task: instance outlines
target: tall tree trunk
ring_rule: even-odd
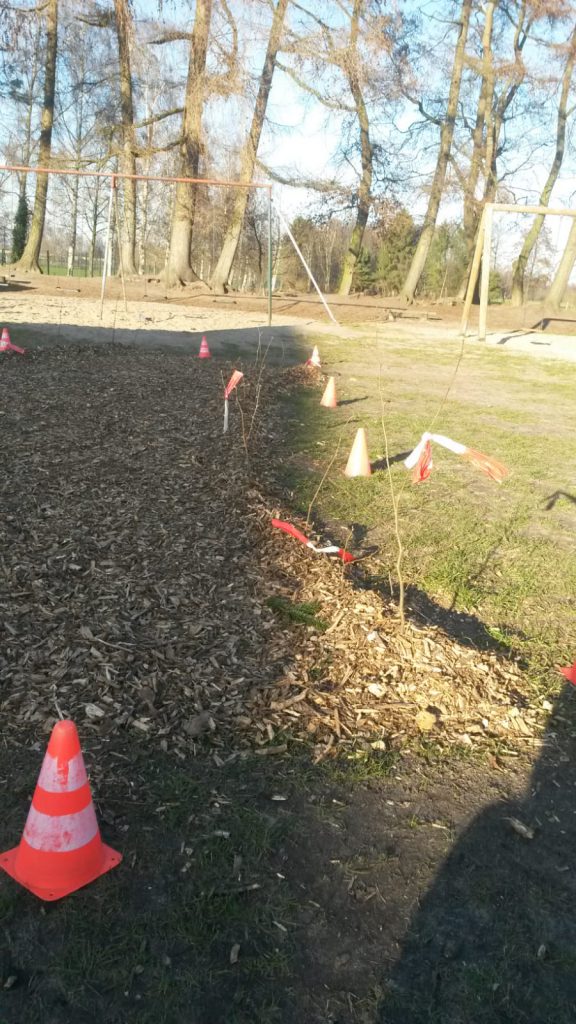
[[[547,206],[560,172],[563,161],[565,149],[566,125],[568,114],[568,100],[576,56],[576,27],[570,38],[568,55],[562,79],[561,93],[558,107],[555,155],[545,184],[540,195],[539,205]],[[512,285],[511,304],[516,307],[521,306],[524,300],[524,285],[526,269],[529,259],[539,237],[545,219],[544,215],[537,215],[524,241],[520,255],[514,266]]]
[[[240,163],[240,179],[247,182],[252,181],[257,154],[282,33],[284,19],[289,0],[278,0],[274,12],[265,59],[262,71],[249,135],[242,149]],[[236,190],[234,203],[217,264],[211,279],[212,290],[220,293],[225,291],[239,242],[249,197],[248,191]]]
[[[458,298],[463,300],[466,293],[470,269],[474,253],[481,206],[476,197],[476,191],[482,167],[482,159],[485,148],[484,137],[488,105],[492,102],[493,82],[492,36],[493,32],[494,14],[499,0],[489,0],[485,10],[485,16],[482,40],[482,78],[472,139],[473,145],[469,171],[464,181],[463,225],[466,249],[467,270],[463,277]]]
[[[122,149],[119,168],[122,174],[136,175],[136,140],[134,124],[133,87],[132,81],[130,51],[130,15],[128,0],[114,0],[116,33],[118,45],[120,88],[120,101],[122,136]],[[125,274],[136,275],[135,256],[136,224],[136,181],[124,178],[122,182],[123,211],[120,242],[122,253],[121,265]]]
[[[437,218],[444,187],[453,138],[464,63],[464,58],[472,5],[472,0],[463,0],[459,23],[459,33],[455,51],[450,88],[445,118],[442,124],[440,135],[440,148],[429,197],[428,205],[419,240],[401,294],[409,302],[413,301],[415,292],[424,268],[433,238]]]
[[[564,298],[570,277],[576,261],[576,218],[573,218],[572,224],[567,243],[553,281],[546,296],[546,306],[552,311],[558,311]]]
[[[46,47],[43,103],[39,149],[39,165],[45,167],[49,165],[51,157],[51,144],[54,113],[57,55],[58,13],[58,0],[48,0],[46,11]],[[30,231],[23,254],[17,265],[20,271],[40,273],[39,257],[44,227],[48,187],[48,175],[37,175],[35,198]]]
[[[212,5],[212,0],[197,0],[191,43],[183,120],[179,175],[183,177],[198,178],[201,149],[202,115],[204,102],[206,61]],[[183,284],[195,277],[190,264],[190,256],[197,190],[197,185],[179,182],[176,186],[166,277],[167,286]]]
[[[354,273],[360,253],[371,204],[371,191],[373,171],[373,148],[370,136],[370,128],[368,115],[360,83],[358,71],[358,55],[357,46],[362,0],[355,0],[352,16],[350,39],[347,58],[344,67],[354,102],[360,131],[361,175],[358,190],[358,201],[356,219],[344,260],[342,273],[337,294],[346,295],[350,293]]]

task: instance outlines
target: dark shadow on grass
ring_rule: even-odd
[[[575,688],[566,687],[558,700],[546,735],[544,749],[536,763],[523,797],[497,800],[473,820],[449,853],[412,919],[397,967],[384,983],[385,992],[377,1024],[536,1024],[569,1024],[576,1018],[576,877],[573,870],[573,853],[576,842],[576,819],[573,808],[576,783],[576,751],[573,734],[576,723]]]
[[[570,503],[576,504],[576,496],[562,490],[558,490],[546,498],[544,507],[547,511],[553,509],[557,503],[564,500]]]
[[[411,450],[397,453],[390,456],[387,460],[385,457],[371,463],[371,468],[373,472],[380,471],[386,471],[390,465],[402,462],[406,459],[411,452]]]
[[[338,400],[338,406],[341,407],[347,406],[361,402],[366,401],[368,396],[359,397],[348,399]]]

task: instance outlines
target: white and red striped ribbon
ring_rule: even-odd
[[[504,465],[491,457],[477,450],[468,447],[443,435],[425,432],[414,449],[404,461],[405,468],[413,470],[412,480],[416,483],[424,481],[429,477],[433,465],[431,443],[436,443],[452,452],[465,458],[496,482],[501,483],[509,472]]]
[[[231,394],[243,378],[244,374],[240,371],[235,370],[226,386],[224,393],[224,420],[223,433],[228,432],[229,416],[229,406],[228,401]]]
[[[318,554],[338,555],[346,564],[357,560],[351,553],[340,547],[331,545],[323,547],[318,547],[298,529],[289,523],[272,518],[271,522],[272,526],[288,534],[298,540],[311,550]]]

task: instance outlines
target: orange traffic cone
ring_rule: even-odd
[[[337,403],[335,381],[335,377],[329,377],[324,393],[321,400],[321,406],[328,408],[337,408]]]
[[[371,476],[371,468],[368,453],[366,435],[364,428],[359,428],[356,434],[345,470],[346,477]]]
[[[0,352],[12,351],[21,354],[25,354],[25,350],[17,346],[12,344],[7,327],[3,327],[0,339]]]
[[[201,343],[199,353],[199,358],[203,359],[211,357],[211,353],[205,336],[202,336]]]
[[[43,900],[50,901],[61,898],[86,885],[121,862],[123,856],[102,843],[76,728],[72,721],[60,721],[54,726],[19,847],[0,854],[0,867],[21,885]]]
[[[306,365],[312,366],[316,368],[321,368],[321,364],[319,351],[317,346],[314,346],[313,351],[311,357],[307,361]]]

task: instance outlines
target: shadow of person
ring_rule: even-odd
[[[475,819],[450,852],[413,917],[402,946],[402,953],[388,980],[377,1018],[378,1024],[549,1024],[567,1024],[576,1020],[576,880],[574,853],[576,846],[576,696],[573,686],[567,686],[560,696],[546,732],[542,751],[530,776],[524,798],[497,801]]]

